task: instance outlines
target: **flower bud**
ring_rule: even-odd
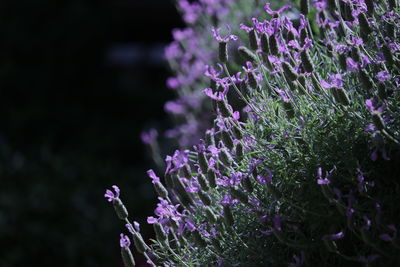
[[[240,81],[239,88],[241,92],[245,97],[249,97],[251,94],[252,90],[253,89],[249,87],[246,81],[247,80],[243,80],[241,83]]]
[[[360,62],[361,61],[361,57],[359,48],[357,47],[352,47],[351,54],[352,59],[357,62]]]
[[[167,188],[172,189],[174,188],[173,181],[171,175],[172,174],[166,173],[164,177],[165,185],[166,183]]]
[[[253,186],[249,177],[245,177],[247,178],[243,178],[241,181],[241,184],[247,192],[252,193],[253,191]]]
[[[337,0],[328,0],[327,3],[328,7],[330,11],[335,11],[337,10],[336,1]]]
[[[219,60],[223,63],[229,62],[228,61],[228,55],[227,42],[219,42]]]
[[[375,10],[373,3],[375,1],[371,0],[366,0],[364,1],[367,7],[367,14],[370,16],[372,16],[374,12],[374,8]]]
[[[116,213],[119,218],[119,219],[124,220],[128,217],[128,212],[126,208],[122,202],[120,198],[114,198],[112,201],[114,209]]]
[[[155,190],[159,196],[163,198],[167,198],[168,196],[168,192],[164,186],[159,182],[156,182],[154,185]]]
[[[326,45],[327,49],[327,55],[329,58],[333,58],[333,54],[332,53],[333,49],[332,44],[329,43]]]
[[[121,247],[121,254],[123,261],[125,267],[135,267],[135,262],[132,254],[129,248],[130,247]]]
[[[268,37],[266,33],[263,33],[261,36],[261,48],[263,53],[268,54],[269,54],[269,44]]]
[[[250,47],[252,50],[256,50],[258,49],[258,45],[256,33],[254,29],[250,30],[248,34],[249,37],[249,41]]]
[[[222,116],[226,118],[231,117],[231,112],[228,108],[225,101],[217,101],[217,106]]]
[[[365,41],[368,39],[368,35],[372,32],[372,30],[367,19],[365,14],[364,13],[360,13],[358,16],[359,23],[360,29],[360,34],[363,40]]]
[[[242,203],[247,204],[248,202],[248,196],[242,191],[237,189],[231,188],[230,189],[230,193],[232,197],[241,201]]]
[[[339,97],[339,101],[342,105],[347,106],[351,105],[350,104],[350,99],[349,99],[347,94],[343,88],[337,88],[337,92]]]
[[[200,168],[202,172],[203,173],[207,173],[208,167],[208,161],[206,157],[205,153],[201,152],[199,152],[197,156],[198,156],[198,163]]]
[[[192,232],[192,236],[197,247],[200,248],[204,248],[208,245],[207,244],[203,238],[201,237],[200,233],[196,230]]]
[[[215,174],[213,170],[209,169],[207,173],[207,177],[208,177],[209,184],[211,188],[215,188],[217,186],[216,183],[216,178]]]
[[[358,77],[363,87],[367,92],[371,92],[373,85],[371,80],[369,76],[365,70],[364,69],[360,69],[358,73]]]
[[[223,142],[227,148],[229,148],[231,151],[234,147],[234,144],[229,132],[225,131],[222,131],[222,138]]]
[[[306,77],[303,75],[299,75],[298,78],[298,82],[299,84],[298,89],[301,94],[305,94],[306,92],[307,85],[306,82]]]
[[[294,81],[296,80],[298,76],[297,74],[289,63],[285,62],[282,63],[282,68],[284,72],[285,77],[287,77],[290,81]]]
[[[291,102],[283,102],[283,106],[289,119],[293,118],[295,114],[293,106]]]
[[[215,146],[215,140],[212,132],[210,131],[206,131],[205,138],[205,142],[208,148],[208,146]]]
[[[322,88],[320,85],[320,83],[318,79],[313,75],[312,77],[311,75],[311,80],[313,87],[316,91],[320,92]]]
[[[200,185],[202,190],[204,191],[208,191],[209,189],[208,183],[204,175],[203,174],[199,174],[197,178],[198,181]]]
[[[372,113],[372,117],[373,123],[378,130],[382,130],[386,127],[385,126],[384,122],[382,118],[379,114],[374,113],[373,115]]]
[[[212,205],[211,204],[211,199],[208,194],[202,191],[198,191],[197,193],[200,199],[203,203],[204,204],[208,206]]]
[[[224,221],[227,227],[228,226],[232,226],[234,223],[234,219],[232,213],[232,212],[229,206],[224,206],[223,209],[223,213]]]
[[[347,71],[347,69],[346,56],[343,54],[339,54],[338,58],[339,60],[339,66],[341,67],[342,71]]]
[[[209,223],[214,224],[217,222],[217,217],[212,210],[208,207],[206,207],[205,210],[206,217]]]
[[[309,4],[308,0],[301,0],[300,3],[300,13],[306,16],[308,15],[309,11]]]
[[[185,189],[185,185],[184,185],[179,177],[180,176],[174,175],[173,178],[174,189],[175,189],[179,196],[179,198],[184,206],[189,206],[192,202],[191,198],[190,197]]]
[[[257,60],[257,56],[251,51],[247,48],[243,46],[240,46],[238,49],[238,51],[240,55],[243,59],[247,61],[256,62]]]
[[[180,170],[181,175],[186,178],[190,179],[192,175],[191,174],[191,169],[189,165],[187,164],[185,164]]]
[[[159,223],[157,222],[153,224],[153,226],[156,236],[157,240],[162,243],[166,241],[167,240],[167,236],[163,228],[163,226]]]
[[[236,152],[236,156],[238,160],[239,163],[242,160],[244,156],[243,147],[242,143],[238,142],[236,145],[235,152]]]
[[[382,50],[386,63],[389,67],[393,65],[394,61],[393,56],[389,47],[385,44],[382,46]]]
[[[334,96],[336,102],[337,102],[345,106],[346,106],[350,105],[350,101],[345,91],[341,88],[338,88],[334,87],[332,88],[331,88],[333,96]]]
[[[228,151],[224,148],[223,147],[220,151],[219,156],[219,160],[220,158],[221,162],[227,166],[230,166],[233,161],[232,157]]]
[[[349,4],[345,2],[341,1],[339,1],[340,5],[341,12],[340,12],[342,16],[343,20],[348,21],[354,21],[354,18],[352,16],[352,6]]]
[[[312,60],[308,52],[309,51],[303,50],[301,53],[301,57],[303,68],[304,66],[305,71],[310,73],[313,72],[314,69]]]
[[[287,82],[289,86],[290,91],[292,92],[296,92],[298,90],[298,86],[295,80],[294,82],[293,82],[289,80],[287,80]]]
[[[271,35],[268,40],[269,42],[269,50],[271,55],[277,56],[278,54],[278,50],[277,41],[274,35]]]
[[[396,38],[395,35],[395,28],[393,24],[391,23],[386,22],[385,29],[386,27],[386,33],[385,37],[389,37],[392,41],[393,40]]]
[[[387,98],[387,94],[386,90],[385,85],[384,83],[379,83],[378,88],[378,96],[379,96],[381,100],[385,100]]]
[[[243,139],[243,136],[241,131],[239,127],[240,126],[236,126],[236,124],[232,129],[233,133],[237,140],[239,140]]]
[[[139,253],[144,254],[147,250],[148,248],[144,241],[142,237],[139,233],[133,233],[132,235],[134,243],[136,249]]]
[[[253,89],[257,89],[258,87],[258,82],[256,76],[254,72],[250,72],[249,74],[248,72],[248,78],[249,86]]]

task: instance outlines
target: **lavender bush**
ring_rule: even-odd
[[[137,251],[143,254],[152,266],[398,266],[400,243],[397,235],[400,210],[398,205],[400,189],[398,180],[400,176],[399,51],[398,37],[400,24],[399,1],[334,0],[310,2],[303,0],[278,8],[254,0],[254,6],[246,6],[244,1],[201,1],[198,5],[180,0],[192,8],[185,7],[185,21],[193,24],[187,31],[211,29],[208,34],[214,38],[214,44],[204,48],[210,56],[202,58],[216,64],[208,65],[207,70],[210,86],[202,91],[215,111],[213,125],[204,133],[192,150],[182,148],[166,158],[166,168],[162,182],[153,170],[147,171],[160,200],[154,213],[146,222],[154,226],[156,239],[145,242],[140,233],[139,224],[128,221],[128,213],[119,196],[119,188],[114,185],[114,191],[107,190],[106,196],[113,204],[118,216],[125,224]],[[223,6],[228,14],[233,17],[247,7],[250,17],[240,17],[241,23],[231,24],[227,32],[224,25],[197,24],[199,6],[209,2]],[[134,266],[129,237],[121,233],[122,256],[126,266]],[[200,77],[202,70],[191,67],[181,69],[182,73],[189,70]],[[197,83],[190,80],[191,92],[198,92]],[[189,40],[200,43],[210,39],[195,37]],[[175,85],[185,92],[185,85],[180,82]]]

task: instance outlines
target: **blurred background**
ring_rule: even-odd
[[[163,110],[164,102],[173,98],[173,94],[165,86],[165,80],[168,75],[167,65],[163,58],[163,49],[171,40],[171,29],[183,26],[172,1],[166,0],[141,1],[135,0],[66,0],[62,1],[44,0],[34,1],[0,1],[0,240],[0,267],[37,266],[122,266],[119,247],[119,234],[125,230],[122,222],[118,220],[110,203],[103,196],[106,190],[116,183],[121,189],[122,197],[132,217],[142,224],[142,232],[148,236],[145,220],[153,211],[156,199],[151,183],[145,172],[153,166],[139,137],[142,130],[155,126],[159,129],[168,128],[168,120]]]

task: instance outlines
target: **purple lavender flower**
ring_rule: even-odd
[[[345,232],[341,231],[335,234],[328,234],[323,236],[322,239],[323,240],[337,240],[343,238],[345,234],[343,233]]]
[[[180,84],[181,85],[178,78],[174,77],[168,77],[166,83],[167,87],[171,89],[175,89],[179,88]]]
[[[230,194],[225,194],[222,199],[221,201],[217,201],[216,203],[221,205],[224,206],[232,206],[240,202],[238,201],[240,200],[234,199],[232,198]]]
[[[205,66],[205,70],[204,75],[211,78],[212,80],[217,81],[220,79],[218,77],[222,74],[223,70],[222,66],[221,64],[217,64],[219,68],[219,71],[218,71],[212,66],[207,65]]]
[[[377,102],[375,98],[372,98],[365,100],[365,103],[368,110],[373,114],[381,114],[386,107],[386,104],[383,104],[379,107],[377,107],[378,102]]]
[[[212,99],[218,101],[223,101],[225,98],[228,90],[224,90],[223,92],[218,91],[216,92],[212,92],[214,91],[210,88],[207,88],[203,90],[203,93]]]
[[[188,160],[189,150],[179,151],[181,150],[176,150],[173,156],[167,156],[165,160],[167,164],[166,171],[165,173],[168,174],[173,173],[181,169],[184,165],[188,163],[189,159]]]
[[[131,243],[130,240],[126,234],[125,236],[122,232],[120,235],[120,246],[121,248],[125,247],[129,247]]]
[[[267,2],[264,7],[264,10],[270,15],[279,15],[288,9],[292,8],[291,7],[290,5],[286,5],[279,9],[280,10],[274,11],[270,8],[270,4],[271,3]]]
[[[268,184],[272,182],[272,179],[273,175],[271,171],[267,168],[265,168],[266,172],[267,170],[268,176],[265,176],[261,174],[257,175],[256,180],[261,184]]]
[[[134,234],[135,231],[140,232],[140,224],[138,222],[134,221],[134,225],[132,227],[132,224],[126,224],[125,226],[130,233],[133,234]]]
[[[197,3],[196,2],[191,4],[186,0],[180,0],[179,3],[179,8],[182,10],[183,14],[183,18],[186,23],[191,24],[195,23],[196,22],[201,11],[202,10],[200,5]]]
[[[187,111],[185,107],[182,102],[182,99],[178,99],[174,101],[167,101],[164,105],[164,109],[167,113],[174,114],[185,114]]]
[[[326,184],[330,184],[329,175],[329,174],[330,173],[326,172],[325,178],[322,178],[322,168],[318,168],[317,173],[318,178],[317,180],[317,184],[322,185]]]
[[[348,57],[350,58],[346,58],[347,71],[353,72],[357,72],[360,67],[360,64],[352,59],[352,58]]]
[[[330,75],[328,81],[322,80],[321,80],[320,84],[323,88],[327,89],[335,87],[338,88],[343,88],[343,83],[341,74],[333,74],[335,75]]]
[[[220,33],[220,29],[219,28],[215,29],[213,26],[211,30],[214,37],[218,42],[228,42],[232,40],[235,41],[239,38],[235,35],[228,34],[226,37],[221,37]],[[229,33],[231,31],[229,25],[226,25],[226,27],[228,30]]]
[[[105,195],[103,195],[107,198],[108,198],[109,203],[110,201],[111,203],[114,199],[119,198],[120,194],[120,190],[118,186],[114,185],[111,187],[115,190],[115,194],[110,190],[107,189]]]
[[[158,136],[158,133],[156,129],[152,128],[147,132],[143,131],[140,136],[143,143],[146,144],[150,144],[154,142]]]
[[[362,38],[356,38],[356,37],[352,35],[350,40],[346,40],[347,43],[352,46],[359,46],[363,44],[363,42]]]
[[[155,172],[151,169],[147,171],[147,175],[152,179],[152,183],[154,184],[160,182],[160,178],[156,176]]]
[[[158,198],[160,202],[158,203],[154,213],[158,218],[151,216],[147,218],[147,223],[152,224],[156,222],[158,222],[163,225],[165,225],[171,220],[175,221],[177,224],[180,221],[183,214],[178,211],[179,204],[175,205],[170,205],[168,201],[160,197],[158,197]]]
[[[383,83],[387,80],[391,78],[391,74],[390,76],[389,72],[385,71],[380,71],[382,72],[378,72],[376,76],[375,76],[379,82]]]
[[[278,89],[275,89],[276,92],[280,95],[283,102],[290,102],[290,97],[288,93],[286,91]]]
[[[326,7],[327,6],[327,2],[326,0],[323,0],[319,1],[314,1],[313,4],[316,9],[318,12],[322,12]]]

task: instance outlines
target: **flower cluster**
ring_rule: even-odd
[[[201,58],[204,65],[209,61],[204,77],[210,80],[210,86],[199,88],[200,83],[182,84],[183,78],[175,84],[177,89],[188,92],[187,87],[191,85],[190,96],[200,89],[199,99],[213,106],[214,113],[212,123],[191,149],[186,147],[167,157],[165,174],[160,179],[152,169],[147,172],[160,198],[154,213],[146,221],[153,226],[157,239],[145,243],[137,227],[132,227],[125,214],[117,209],[122,203],[119,198],[119,190],[107,191],[106,196],[115,206],[118,216],[126,221],[137,251],[143,254],[152,266],[314,266],[324,263],[328,266],[348,266],[356,262],[369,266],[371,262],[377,266],[396,266],[400,264],[398,232],[400,212],[397,202],[400,191],[398,185],[400,154],[400,94],[399,90],[400,57],[398,1],[313,1],[301,0],[299,7],[286,5],[280,8],[270,3],[251,4],[251,16],[243,18],[241,10],[249,6],[249,1],[178,1],[186,22],[192,26],[176,34],[175,38],[185,42],[174,42],[169,49],[171,58],[185,58],[185,53],[206,52]],[[191,52],[179,50],[190,42],[201,44],[210,40],[198,35],[205,22],[214,43]],[[212,27],[227,14],[237,14],[238,24],[230,23],[231,28],[223,35],[221,27]],[[188,75],[188,69],[199,75],[203,73],[194,68],[187,68],[176,60],[178,73]],[[130,242],[121,235],[121,247],[129,247]],[[212,6],[220,7],[222,12],[214,12]],[[188,63],[195,64],[197,58],[189,58]],[[200,12],[206,6],[208,12]]]

